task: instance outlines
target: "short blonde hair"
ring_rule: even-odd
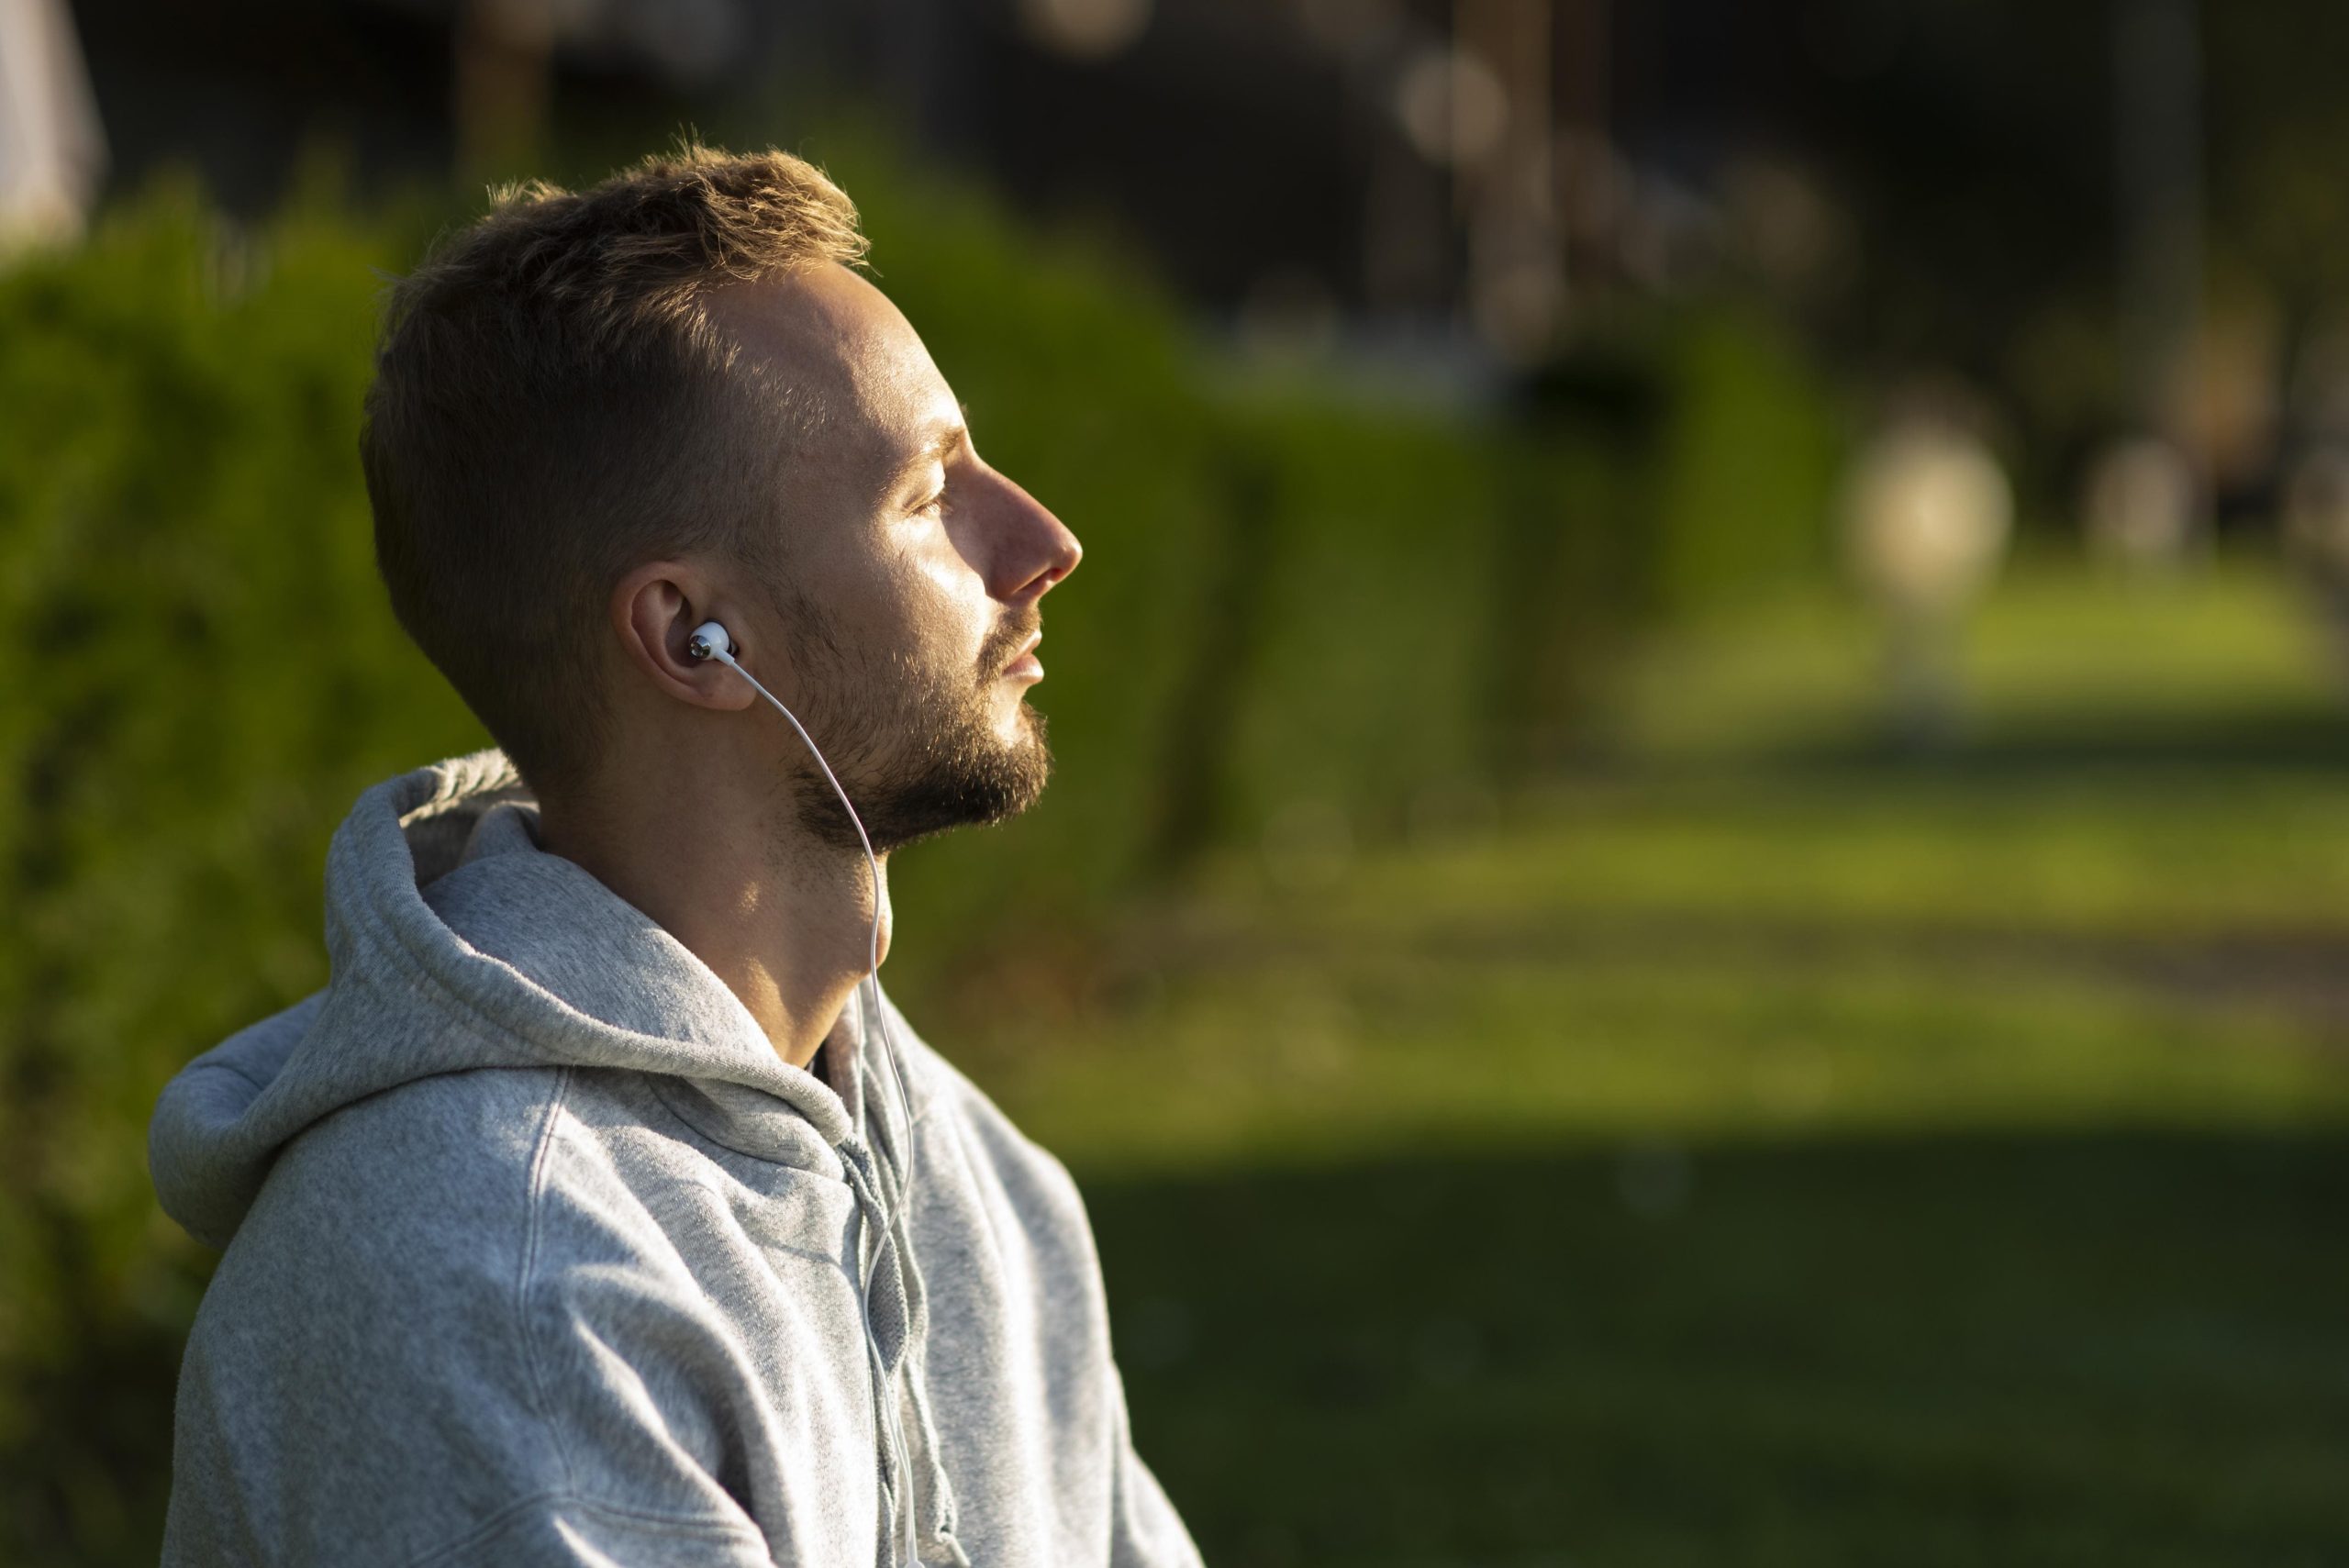
[[[662,554],[716,550],[776,570],[777,414],[807,427],[787,389],[745,373],[736,345],[713,325],[705,304],[713,288],[829,262],[861,265],[868,247],[852,202],[818,166],[779,150],[739,155],[687,141],[575,193],[537,181],[495,190],[491,212],[442,243],[390,294],[360,440],[379,565],[395,616],[542,797],[580,788],[610,734],[596,664],[607,595],[627,570]]]

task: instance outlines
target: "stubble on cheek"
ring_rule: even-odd
[[[968,620],[917,597],[925,584],[907,583],[892,606],[863,606],[858,614],[816,603],[782,572],[769,577],[770,594],[799,673],[804,722],[848,794],[876,851],[885,851],[953,827],[998,821],[1024,810],[1039,797],[1052,770],[1044,716],[1017,695],[1017,717],[1005,734],[1001,671],[1041,624],[1035,606],[995,622],[971,649]],[[838,796],[811,761],[787,780],[788,808],[805,831],[834,848],[858,851],[862,843]]]

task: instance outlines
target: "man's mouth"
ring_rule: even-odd
[[[1043,668],[1033,653],[1040,643],[1041,635],[1040,630],[1030,635],[1000,673],[1005,678],[1041,680],[1043,675]]]

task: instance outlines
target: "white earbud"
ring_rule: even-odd
[[[700,624],[690,636],[687,650],[690,656],[698,661],[717,657],[722,662],[731,664],[732,640],[721,623],[712,620]]]

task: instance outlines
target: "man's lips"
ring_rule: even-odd
[[[1034,651],[1041,642],[1041,633],[1038,631],[1030,636],[1000,673],[1007,678],[1042,679],[1043,669],[1041,663],[1034,656]]]

